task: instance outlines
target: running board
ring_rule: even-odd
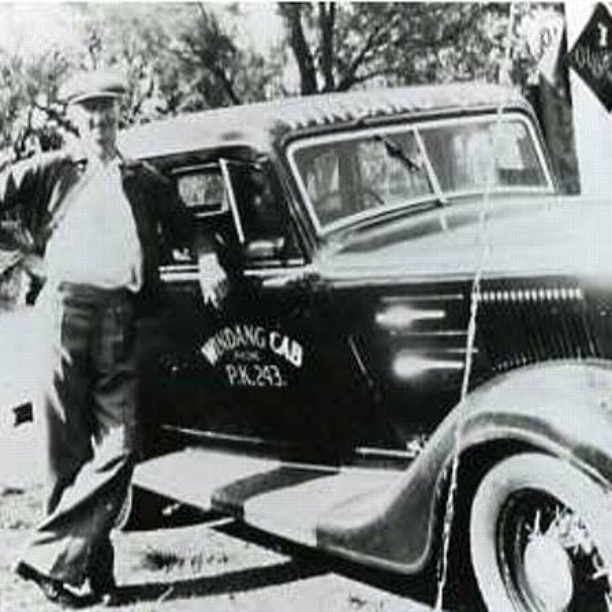
[[[399,470],[379,470],[359,468],[337,468],[307,464],[284,463],[273,459],[255,458],[197,448],[189,448],[143,462],[136,467],[134,478],[135,485],[205,510],[215,510],[237,517],[254,526],[308,546],[316,546],[316,527],[328,513],[341,504],[366,498],[371,500],[387,491],[403,472]]]

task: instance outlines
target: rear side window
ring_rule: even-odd
[[[199,167],[179,169],[174,172],[178,192],[185,205],[198,216],[222,212],[227,208],[228,202],[224,180],[218,164]]]
[[[197,227],[204,231],[215,233],[222,243],[224,253],[238,266],[244,252],[249,252],[248,245],[258,241],[265,241],[279,248],[258,249],[259,263],[264,263],[262,253],[269,253],[270,263],[301,257],[296,233],[287,208],[278,179],[270,162],[265,160],[261,162],[227,158],[220,158],[196,165],[176,165],[165,170],[175,182],[178,194],[193,214]]]

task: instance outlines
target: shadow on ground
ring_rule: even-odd
[[[216,513],[206,513],[196,508],[181,504],[176,504],[165,498],[149,492],[139,491],[134,500],[134,507],[126,528],[132,530],[168,529],[174,527],[202,524],[217,532],[252,544],[289,558],[289,560],[270,566],[245,569],[215,576],[168,582],[161,581],[139,585],[131,585],[122,589],[121,600],[126,602],[143,601],[163,601],[203,595],[220,595],[247,591],[269,586],[279,585],[311,577],[334,573],[408,599],[431,606],[435,598],[435,584],[429,584],[421,577],[404,576],[365,567],[292,542],[252,527],[238,520],[226,519]]]
[[[228,595],[232,593],[239,593],[271,586],[286,584],[298,580],[323,574],[329,571],[324,567],[320,567],[298,560],[292,560],[275,565],[241,570],[214,576],[168,582],[163,581],[138,585],[131,585],[121,588],[119,594],[120,602],[124,604],[151,601],[160,602],[202,596]]]

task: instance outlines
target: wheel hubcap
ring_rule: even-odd
[[[523,491],[515,494],[508,501],[500,518],[498,535],[501,570],[508,594],[516,609],[538,612],[563,612],[588,610],[592,612],[612,612],[611,577],[612,571],[608,569],[587,526],[577,514],[546,493],[535,491]]]
[[[545,610],[560,611],[567,609],[572,599],[574,590],[572,562],[564,547],[556,540],[549,536],[533,537],[526,547],[523,562],[527,582],[530,590],[534,596],[542,605]]]

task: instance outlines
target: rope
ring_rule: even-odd
[[[479,212],[477,231],[477,248],[479,256],[472,283],[470,297],[470,316],[467,330],[466,351],[460,398],[460,405],[463,405],[467,396],[473,363],[473,356],[477,325],[478,306],[480,301],[481,283],[486,261],[490,248],[487,238],[487,224],[490,195],[495,179],[496,162],[500,139],[505,102],[501,102],[497,109],[493,133],[493,153],[488,167],[487,178]],[[447,496],[443,526],[443,548],[439,573],[437,594],[434,612],[442,612],[444,592],[448,578],[448,560],[457,489],[457,481],[460,459],[461,442],[467,411],[462,408],[455,426],[452,462],[451,466],[450,483]],[[516,16],[515,3],[510,4],[503,64],[503,70],[500,70],[500,81],[509,78],[508,70],[510,65],[512,49],[512,40]]]

